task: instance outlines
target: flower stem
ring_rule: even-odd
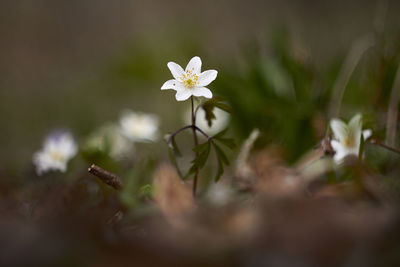
[[[208,139],[206,140],[212,139],[212,137],[207,134],[202,130],[198,127],[194,125],[188,125],[181,128],[180,128],[171,134],[170,133],[169,137],[167,141],[167,144],[170,144],[172,140],[176,135],[185,130],[189,128],[193,128],[191,129],[198,131]]]
[[[192,128],[194,139],[194,143],[196,148],[198,146],[198,142],[195,122],[196,124],[196,118],[194,110],[194,100],[192,95],[191,98],[191,116]],[[195,196],[196,195],[197,183],[199,171],[197,168],[194,175],[193,186],[193,196]],[[195,156],[197,159],[198,153],[198,152],[195,152]]]
[[[169,144],[171,143],[172,139],[173,138],[178,134],[183,131],[189,128],[193,128],[193,126],[191,125],[186,125],[188,126],[183,126],[185,127],[180,128],[171,134],[170,134],[168,139],[167,142]]]
[[[368,143],[379,146],[395,153],[400,154],[400,150],[397,149],[388,145],[386,145],[378,140],[374,139],[370,139],[368,142]]]

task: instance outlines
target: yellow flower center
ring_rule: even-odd
[[[186,71],[182,78],[182,82],[186,88],[192,88],[196,86],[199,82],[198,81],[198,75],[194,74],[192,71],[188,70],[189,71]]]
[[[347,137],[343,140],[343,145],[349,148],[354,147],[355,147],[356,143],[356,141],[354,137],[350,132]]]
[[[52,151],[50,154],[50,155],[55,161],[59,161],[60,162],[64,161],[64,156],[58,151]]]

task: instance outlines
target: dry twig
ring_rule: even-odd
[[[103,182],[117,190],[120,190],[122,187],[122,182],[120,178],[116,175],[105,170],[98,166],[94,164],[93,164],[88,168],[88,172],[99,178]]]

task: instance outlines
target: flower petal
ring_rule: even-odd
[[[359,113],[352,118],[348,124],[348,129],[350,134],[352,138],[355,138],[354,142],[355,146],[359,151],[360,142],[362,131],[362,117]]]
[[[331,145],[333,149],[337,154],[339,150],[340,152],[342,149],[343,148],[341,143],[336,140],[331,140]]]
[[[172,89],[177,90],[177,83],[179,82],[174,79],[172,79],[167,81],[162,85],[161,90],[163,90]]]
[[[179,65],[173,62],[169,62],[167,65],[171,72],[171,73],[175,79],[180,79],[183,75],[184,71],[182,67]]]
[[[330,123],[330,125],[335,137],[341,141],[345,139],[347,136],[347,126],[344,122],[339,119],[332,119]]]
[[[199,75],[201,71],[202,62],[200,58],[201,57],[196,56],[192,58],[187,65],[185,71],[191,70],[194,74]]]
[[[368,138],[372,136],[372,130],[370,129],[366,129],[368,130],[365,130],[362,132],[364,141],[368,139]]]
[[[335,154],[334,157],[334,161],[338,164],[339,164],[343,163],[344,159],[347,155],[348,154],[341,152],[339,152]]]
[[[361,114],[358,114],[356,115],[352,118],[348,124],[352,131],[353,130],[357,130],[361,128],[362,124],[361,118],[362,120]]]
[[[192,94],[195,96],[202,96],[208,98],[212,98],[212,93],[208,88],[204,87],[196,87],[192,89]]]
[[[206,86],[210,84],[210,83],[216,79],[218,72],[215,70],[208,70],[203,72],[199,75],[198,82],[200,87],[201,86]]]
[[[180,90],[182,91],[177,91],[176,95],[175,96],[177,101],[183,101],[188,99],[192,94],[192,90]]]
[[[333,149],[335,152],[334,157],[333,155],[334,160],[337,164],[341,164],[346,156],[352,154],[351,152],[352,151],[348,149],[339,142],[336,140],[331,140],[331,145]]]

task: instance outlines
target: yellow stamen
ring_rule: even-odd
[[[64,161],[64,156],[58,151],[52,151],[54,152],[50,152],[52,153],[50,154],[52,158],[56,161]]]
[[[352,133],[350,133],[352,132],[348,133],[346,138],[343,141],[343,145],[349,148],[354,147],[356,145],[356,141]]]
[[[199,82],[198,81],[199,76],[193,73],[193,72],[189,70],[185,72],[182,78],[182,82],[186,88],[192,88],[196,86]]]

